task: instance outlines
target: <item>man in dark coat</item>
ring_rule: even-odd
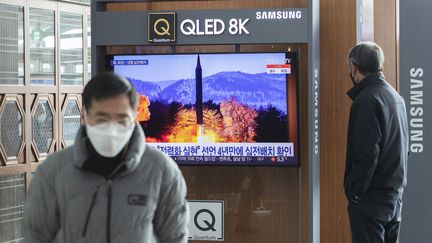
[[[406,182],[408,151],[408,127],[405,103],[403,99],[385,79],[383,73],[384,54],[382,50],[377,44],[370,42],[363,42],[352,48],[349,54],[350,77],[354,86],[347,94],[353,101],[350,112],[347,143],[346,166],[344,182],[345,193],[349,202],[348,211],[351,227],[353,243],[397,243],[401,219],[402,197]]]

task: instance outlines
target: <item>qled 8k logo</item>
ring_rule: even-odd
[[[242,19],[232,18],[226,23],[221,19],[206,19],[202,20],[198,19],[194,20],[190,19],[186,19],[182,21],[180,25],[180,29],[183,34],[187,36],[201,36],[216,35],[220,35],[224,33],[228,29],[229,34],[234,35],[241,35],[245,34],[248,35],[250,34],[246,26],[250,19]]]

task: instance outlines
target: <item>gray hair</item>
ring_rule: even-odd
[[[348,57],[348,61],[354,64],[362,74],[366,75],[374,72],[383,71],[384,58],[384,54],[381,48],[376,43],[372,42],[361,42],[351,49]]]

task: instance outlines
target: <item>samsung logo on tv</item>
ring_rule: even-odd
[[[257,11],[256,14],[256,19],[259,20],[274,20],[279,19],[277,20],[286,19],[301,19],[302,17],[302,12],[300,11]]]

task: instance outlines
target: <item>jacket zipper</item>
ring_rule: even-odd
[[[92,211],[95,204],[96,198],[97,195],[99,190],[99,186],[97,186],[97,187],[93,194],[92,198],[91,203],[87,212],[86,218],[82,234],[82,238],[85,238],[86,235],[89,222]]]
[[[107,208],[107,220],[106,225],[107,243],[110,243],[111,239],[110,238],[110,230],[111,212],[111,204],[112,190],[111,185],[112,181],[110,178],[108,181],[107,199],[108,203]]]

